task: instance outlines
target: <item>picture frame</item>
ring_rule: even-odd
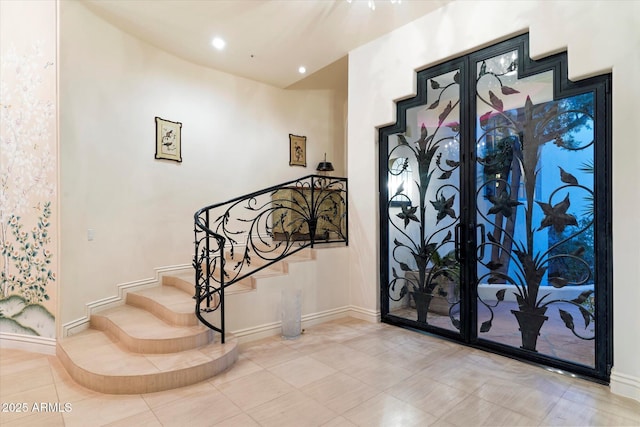
[[[290,148],[290,155],[289,166],[299,166],[306,167],[306,136],[301,136],[289,134]]]
[[[156,147],[155,158],[169,160],[178,162],[182,162],[181,151],[181,131],[182,123],[167,120],[159,117],[155,117],[156,129]]]

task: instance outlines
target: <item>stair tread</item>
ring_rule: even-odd
[[[254,289],[251,283],[251,278],[246,278],[238,282],[237,282],[226,288],[225,294],[248,292]],[[159,293],[162,299],[162,303],[166,302],[170,305],[174,293],[162,291],[154,291],[155,288],[149,288],[149,289],[135,293],[145,292],[150,295],[155,295]],[[176,278],[188,283],[195,287],[194,283],[196,278],[193,275],[184,273],[179,273],[177,274],[173,274],[166,276],[169,277]],[[189,312],[193,312],[194,303],[193,298],[189,296],[188,302],[172,303],[184,309],[187,307]],[[164,288],[175,289],[173,286],[163,286]],[[184,292],[176,289],[176,291],[184,295]],[[155,299],[160,302],[160,300],[154,297]],[[166,292],[166,299],[164,296]]]
[[[96,313],[94,315],[108,318],[130,337],[140,339],[170,340],[170,339],[197,335],[209,330],[202,325],[194,326],[181,326],[169,325],[148,311],[128,305],[123,305]],[[190,311],[193,312],[193,302],[190,306]]]
[[[145,297],[153,300],[173,311],[177,313],[193,313],[194,309],[194,301],[191,295],[186,294],[185,292],[172,286],[161,285],[156,287],[146,289],[132,292],[131,293]]]
[[[105,334],[95,329],[89,329],[60,341],[60,345],[77,366],[90,372],[103,375],[125,376],[148,375],[179,370],[212,362],[222,356],[237,344],[233,336],[227,333],[227,344],[222,344],[218,341],[198,348],[175,353],[159,354],[148,354],[132,353],[122,349]]]
[[[286,264],[310,261],[315,260],[315,253],[313,249],[306,248],[302,250],[292,253],[257,272],[250,274],[250,276],[234,284],[226,289],[226,294],[249,292],[255,289],[254,279],[268,278],[280,276],[288,274]],[[170,275],[170,277],[177,278],[184,282],[194,285],[195,281],[195,274],[191,271],[186,271]],[[258,268],[270,261],[253,254],[250,267],[244,266],[249,269]],[[234,265],[242,259],[243,251],[236,249],[235,254],[236,259],[228,258],[227,261],[229,266],[232,270]],[[231,254],[226,253],[227,256]]]
[[[271,277],[275,277],[280,276],[288,274],[286,272],[280,271],[265,269],[258,272],[251,274],[252,277],[258,278]]]
[[[290,253],[281,259],[277,260],[276,263],[282,261],[310,260],[316,258],[313,249],[305,248],[296,252]],[[268,263],[282,254],[279,252],[264,252],[266,259],[252,252],[250,253],[251,261],[251,265],[256,266],[261,266]],[[236,251],[235,258],[227,258],[227,262],[234,263],[234,264],[242,260],[242,256],[245,252]]]
[[[255,288],[251,283],[251,279],[248,280],[244,280],[235,283],[225,289],[225,295],[237,293],[252,292]]]
[[[305,249],[288,256],[288,257],[284,260],[288,262],[293,261],[306,261],[315,259],[315,255],[313,251],[313,249]]]
[[[194,270],[183,270],[185,271],[171,273],[169,276],[176,277],[188,282],[193,283],[194,283],[195,279],[195,274]]]

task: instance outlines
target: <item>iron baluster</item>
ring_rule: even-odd
[[[195,246],[194,264],[196,280],[195,288],[196,314],[200,321],[213,330],[221,333],[223,343],[225,339],[225,289],[230,286],[306,248],[312,248],[318,244],[348,242],[347,179],[338,177],[325,177],[310,175],[299,179],[287,182],[200,209],[194,214]],[[219,309],[221,318],[219,327],[204,317],[202,313],[213,313]],[[322,231],[322,240],[316,239],[318,231]],[[201,307],[202,301],[206,301],[205,307]]]

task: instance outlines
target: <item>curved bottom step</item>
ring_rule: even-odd
[[[198,348],[177,353],[159,354],[139,354],[126,352],[100,331],[90,329],[58,342],[56,352],[59,359],[72,378],[81,385],[89,389],[103,393],[114,394],[136,394],[156,392],[185,386],[209,379],[232,366],[238,358],[237,338],[227,333],[225,344],[214,342]]]

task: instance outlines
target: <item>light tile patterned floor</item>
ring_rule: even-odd
[[[546,312],[547,319],[542,326],[537,342],[536,350],[541,354],[591,367],[595,367],[595,340],[577,338],[566,326],[559,313],[558,308],[567,309],[567,307],[557,307]],[[496,301],[485,301],[492,306],[491,311],[479,303],[477,308],[478,312],[478,328],[485,321],[491,318],[491,330],[484,332],[479,332],[479,338],[514,347],[520,347],[522,343],[522,336],[516,319],[511,310],[518,310],[516,302],[503,302],[496,306]],[[459,334],[449,316],[430,312],[428,316],[428,324]],[[416,320],[418,315],[414,306],[395,309],[391,314],[405,319]],[[585,329],[581,328],[585,322],[577,322],[575,332],[584,337],[593,337],[593,322]],[[460,320],[460,313],[455,313],[454,318]],[[574,312],[574,316],[581,316]]]
[[[149,394],[116,396],[93,392],[74,384],[55,357],[0,348],[0,409],[15,409],[15,404],[26,403],[27,412],[0,412],[0,426],[228,426],[232,427],[255,426],[299,427],[320,426],[640,426],[640,403],[611,394],[606,386],[549,372],[543,369],[417,333],[382,324],[373,324],[350,318],[346,318],[309,328],[298,340],[284,340],[274,337],[242,345],[238,362],[232,369],[208,381],[180,389]],[[33,403],[53,403],[63,412],[34,412]]]

